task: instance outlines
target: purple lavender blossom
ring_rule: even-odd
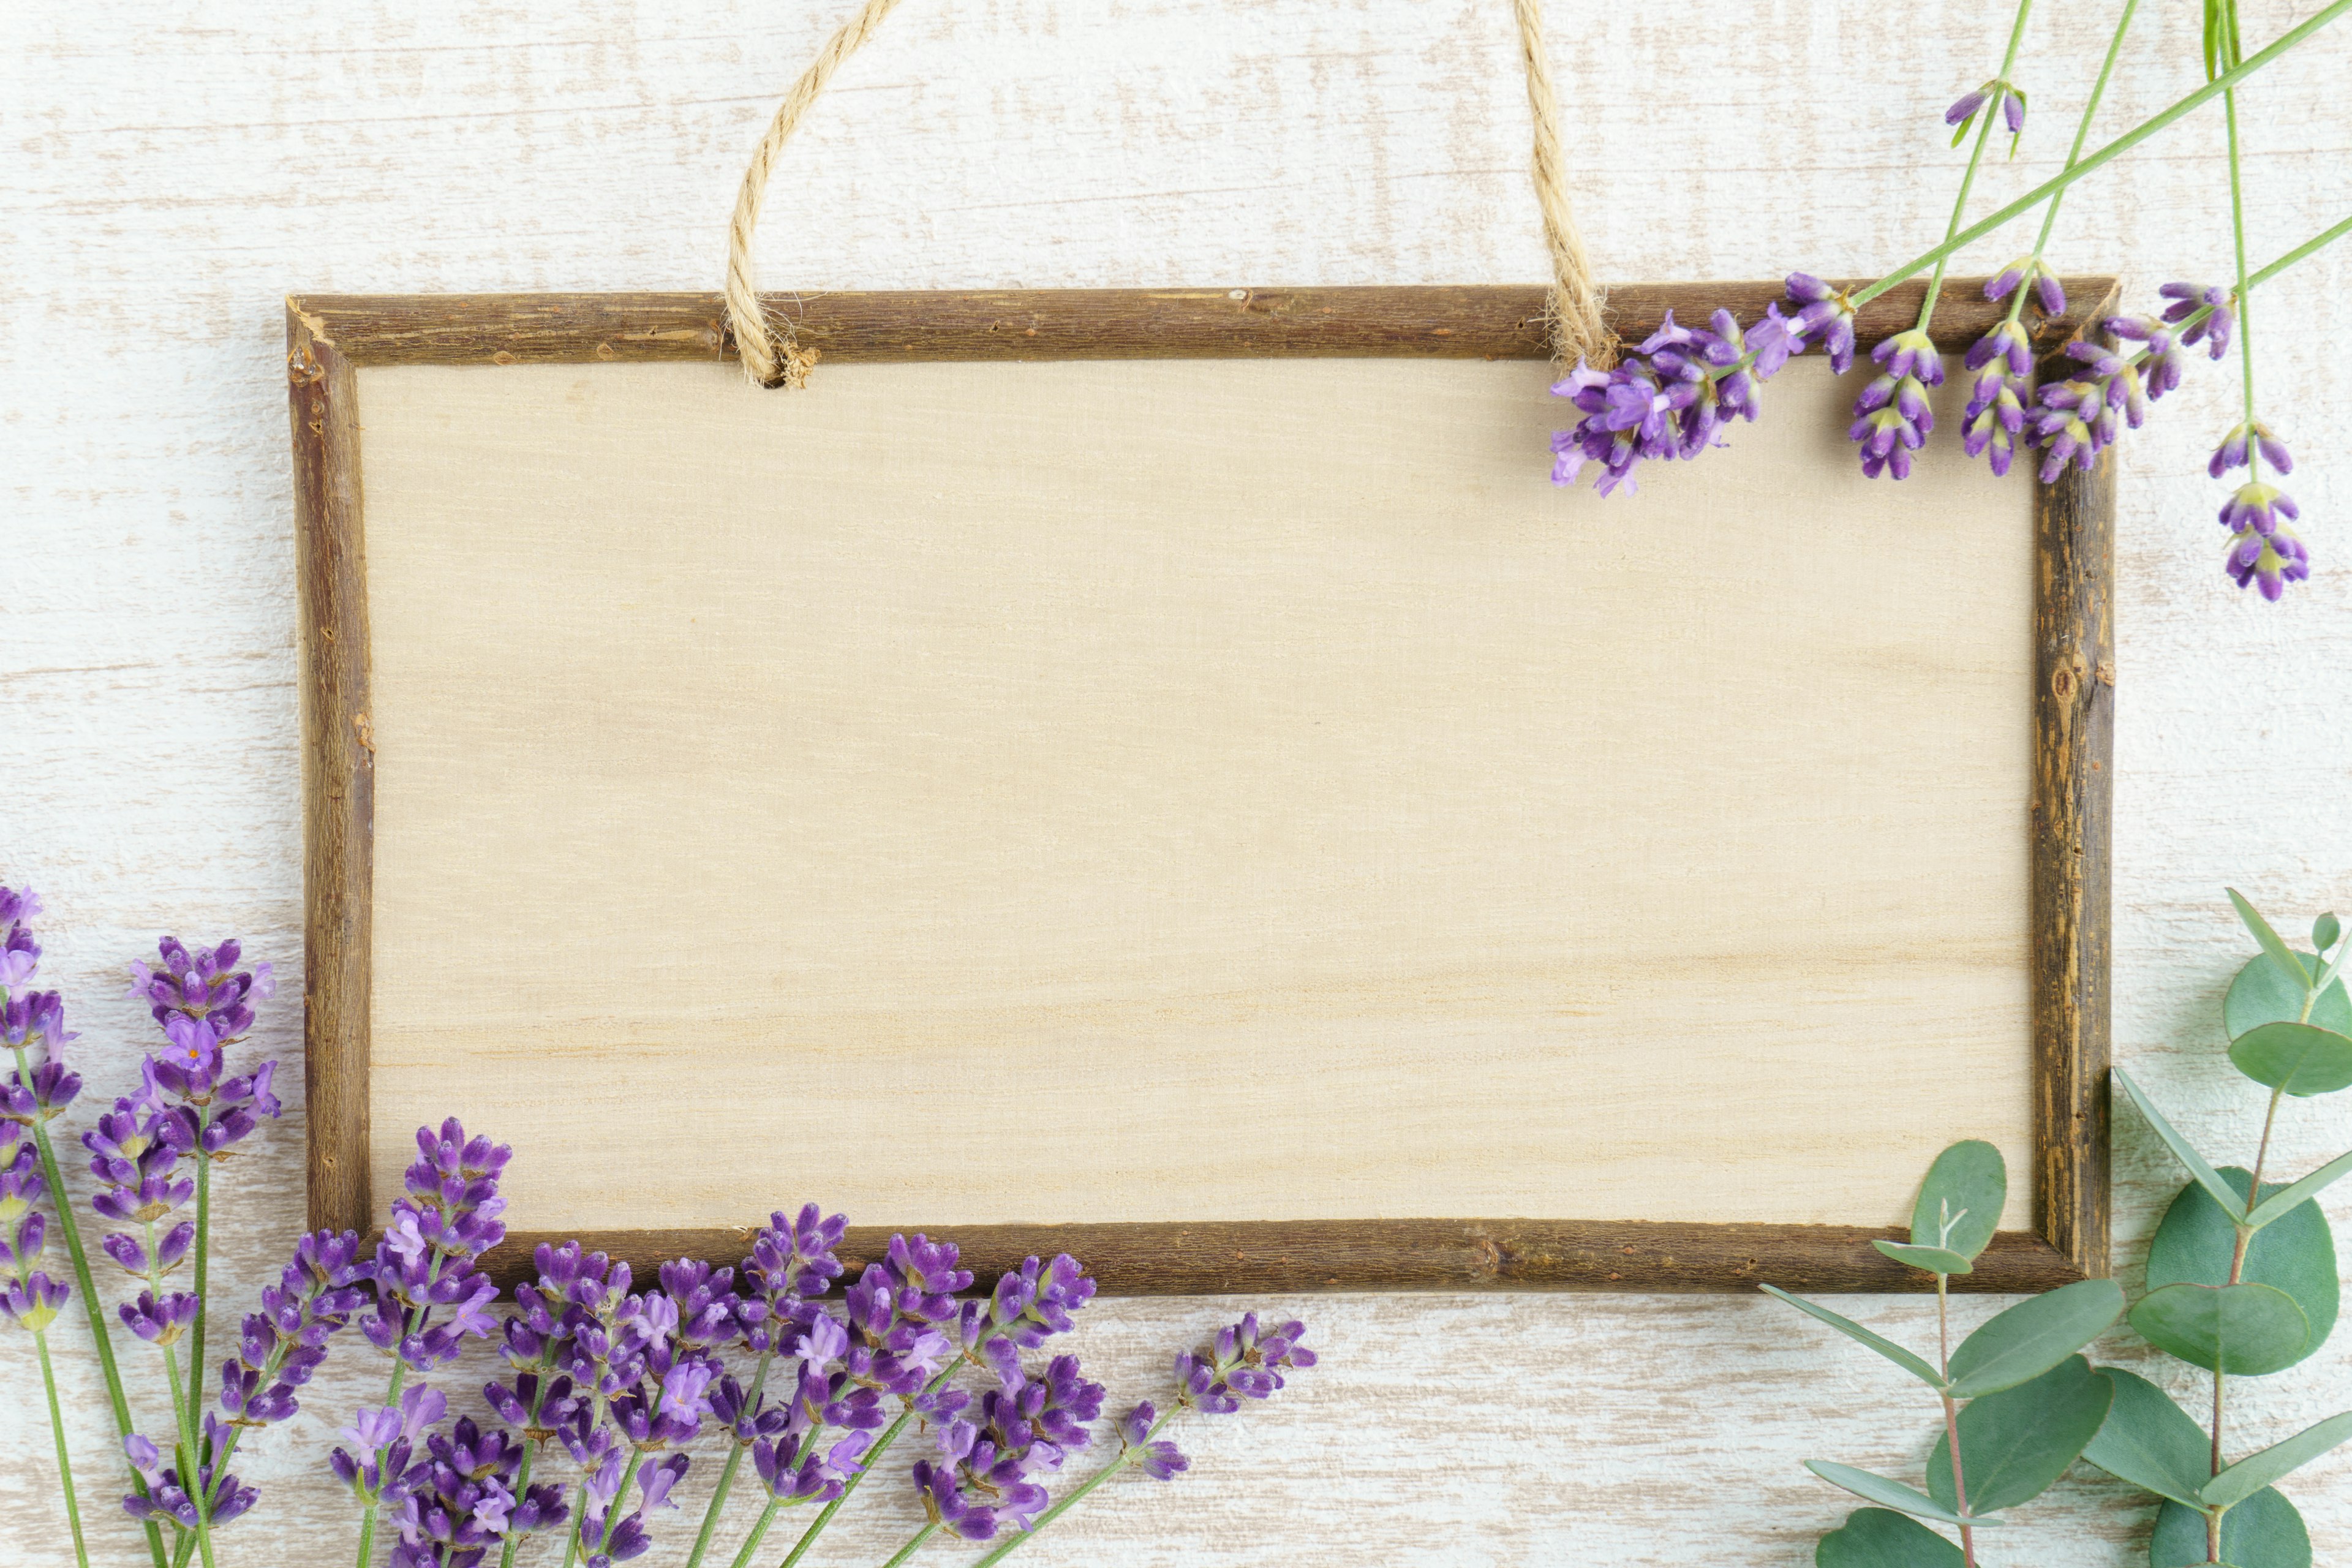
[[[351,1425],[338,1432],[350,1447],[337,1447],[330,1454],[330,1468],[363,1503],[373,1504],[391,1497],[396,1500],[397,1486],[420,1439],[446,1415],[446,1395],[427,1385],[414,1385],[404,1392],[396,1404],[357,1411]]]
[[[1190,1462],[1172,1440],[1155,1438],[1152,1435],[1160,1420],[1151,1402],[1142,1402],[1118,1419],[1117,1426],[1126,1461],[1153,1479],[1165,1481],[1190,1467]]]
[[[1294,1320],[1263,1335],[1255,1313],[1220,1332],[1213,1351],[1207,1354],[1179,1353],[1174,1363],[1181,1404],[1213,1414],[1227,1414],[1238,1409],[1240,1398],[1263,1399],[1286,1385],[1280,1372],[1316,1365],[1316,1354],[1300,1344],[1305,1325]]]
[[[2309,572],[2308,550],[2293,530],[2274,517],[2267,532],[2250,521],[2233,531],[2225,561],[2225,572],[2240,588],[2256,584],[2264,599],[2274,602],[2281,598],[2285,583],[2308,579]],[[2242,489],[2222,513],[2226,522],[2232,510],[2243,505],[2251,514],[2263,503],[2250,500],[2245,491],[2273,488],[2252,483]],[[2275,510],[2293,517],[2292,501],[2282,493],[2274,493],[2269,501]]]
[[[399,1510],[394,1517],[400,1539],[392,1559],[394,1568],[474,1568],[491,1546],[565,1522],[570,1515],[559,1487],[551,1484],[529,1488],[519,1499],[515,1489],[522,1458],[522,1447],[502,1429],[480,1430],[469,1417],[460,1417],[449,1434],[428,1436],[429,1456],[405,1472],[399,1480]]]
[[[173,1345],[194,1322],[199,1309],[199,1299],[189,1293],[156,1291],[142,1291],[135,1300],[121,1304],[117,1310],[122,1321],[140,1339],[163,1346]]]
[[[139,1521],[172,1525],[176,1532],[194,1532],[200,1520],[194,1500],[188,1493],[178,1468],[163,1467],[161,1452],[151,1440],[135,1433],[123,1440],[124,1453],[148,1489],[146,1495],[134,1492],[121,1500],[125,1512]],[[203,1458],[197,1472],[198,1490],[211,1500],[204,1517],[211,1527],[222,1526],[251,1510],[258,1493],[233,1474],[215,1475],[215,1456],[221,1451],[219,1426],[208,1415],[200,1439]]]
[[[939,1427],[939,1460],[918,1461],[910,1473],[931,1521],[975,1542],[990,1540],[1007,1524],[1025,1531],[1048,1500],[1045,1489],[1031,1478],[1061,1467],[1067,1453],[1088,1443],[1086,1424],[1099,1416],[1104,1393],[1100,1385],[1082,1378],[1076,1356],[1057,1356],[1040,1378],[1017,1377],[982,1396],[978,1421],[949,1419]]]
[[[0,1045],[13,1052],[17,1067],[0,1087],[0,1116],[24,1124],[52,1120],[75,1100],[82,1087],[79,1076],[67,1069],[61,1058],[62,1046],[79,1037],[64,1029],[62,1003],[58,993],[26,991],[0,1004]],[[41,1053],[37,1065],[31,1053]]]
[[[2137,366],[2148,400],[2158,401],[2180,384],[2183,365],[2179,345],[2163,321],[2147,316],[2116,316],[2107,318],[2104,324],[2109,333],[2119,339],[2146,344]]]
[[[2224,288],[2171,281],[2159,287],[2159,295],[2175,301],[2165,310],[2163,320],[2169,324],[2189,323],[2179,334],[2181,343],[2189,347],[2203,340],[2209,342],[2209,357],[2217,361],[2226,356],[2234,331],[2236,310],[2233,292]],[[2210,313],[2190,323],[2189,319],[2210,310]]]
[[[2145,420],[2147,398],[2136,363],[2108,346],[2079,340],[2067,345],[2067,353],[2085,367],[2068,379],[2042,386],[2033,422],[2033,439],[2044,451],[2039,476],[2042,483],[2053,483],[2070,463],[2087,470],[2119,434],[2118,420],[2137,429]]]
[[[35,1270],[20,1278],[0,1280],[0,1315],[36,1334],[45,1332],[55,1321],[71,1292],[67,1283],[52,1279],[43,1271]]]
[[[456,1360],[467,1337],[487,1336],[494,1326],[487,1309],[499,1291],[479,1271],[475,1259],[504,1237],[504,1199],[497,1194],[498,1179],[512,1152],[480,1136],[470,1139],[454,1117],[438,1129],[420,1128],[415,1135],[421,1155],[405,1172],[406,1194],[393,1204],[391,1218],[367,1271],[377,1299],[373,1313],[361,1321],[362,1332],[377,1348],[396,1355],[415,1370],[425,1371]]]
[[[1926,390],[1942,384],[1944,374],[1940,354],[1924,329],[1915,328],[1888,338],[1873,351],[1873,360],[1883,368],[1858,396],[1849,436],[1860,445],[1863,471],[1871,478],[1886,472],[1898,480],[1909,477],[1912,453],[1919,448],[1935,426]]]
[[[326,1357],[328,1342],[367,1301],[357,1233],[322,1230],[301,1237],[278,1284],[263,1289],[259,1310],[243,1320],[238,1355],[223,1363],[220,1407],[231,1425],[263,1426],[284,1420],[299,1409],[294,1392],[307,1384]]]
[[[2294,463],[2290,450],[2262,421],[2251,421],[2233,427],[2216,448],[2209,463],[2209,475],[2217,479],[2234,468],[2253,468],[2255,453],[2281,475],[2292,472]]]

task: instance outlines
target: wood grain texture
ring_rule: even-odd
[[[1311,289],[1259,288],[772,293],[762,297],[772,320],[791,322],[796,342],[835,363],[1278,355],[1547,358],[1542,287],[1431,286]],[[719,294],[625,293],[605,295],[293,296],[288,309],[309,332],[359,365],[596,363],[734,358]],[[1774,282],[1627,283],[1610,289],[1607,316],[1619,337],[1638,343],[1673,310],[1697,322],[1720,307],[1751,321],[1783,293]],[[1931,335],[1948,352],[1964,350],[2005,313],[1982,294],[1983,279],[1953,279],[1939,300]],[[1856,339],[1866,348],[1915,322],[1927,293],[1924,279],[1893,287],[1856,313]],[[2078,309],[2034,323],[2034,341],[2044,349],[2062,343],[2091,318]],[[2096,300],[2112,293],[2112,277],[2065,279],[2070,301]],[[1838,287],[1858,289],[1871,279],[1846,279]]]
[[[373,869],[373,751],[369,711],[369,649],[359,431],[352,365],[290,313],[288,319],[288,395],[298,528],[296,568],[303,657],[304,991],[306,1099],[318,1126],[332,1126],[343,1136],[309,1141],[307,1173],[312,1227],[365,1230],[374,1224],[367,1158],[370,1105],[366,1028],[369,1011]]]
[[[1927,1277],[1890,1261],[1868,1244],[1874,1238],[1906,1239],[1907,1232],[1858,1226],[1735,1225],[1636,1222],[1402,1220],[1370,1222],[1254,1222],[965,1226],[953,1230],[964,1261],[984,1283],[1030,1258],[1065,1252],[1082,1260],[1106,1296],[1306,1294],[1350,1291],[1541,1290],[1696,1293],[1752,1292],[1759,1282],[1814,1292],[1931,1290]],[[739,1229],[590,1232],[583,1236],[517,1233],[492,1254],[485,1265],[504,1285],[536,1278],[530,1260],[536,1247],[575,1239],[646,1274],[663,1261],[682,1257],[727,1261],[745,1254],[751,1232]],[[2040,1237],[2023,1232],[2001,1232],[1979,1259],[1976,1273],[1952,1278],[1955,1290],[1979,1293],[2039,1292],[2084,1279],[2083,1269]],[[882,1257],[890,1231],[852,1226],[841,1255],[852,1271]]]
[[[305,1226],[298,984],[302,924],[300,689],[281,298],[301,287],[360,293],[710,289],[744,153],[843,8],[704,0],[486,0],[457,9],[363,0],[163,9],[123,0],[21,0],[0,8],[0,703],[9,764],[0,800],[0,880],[44,891],[45,982],[66,992],[86,1088],[68,1134],[132,1083],[153,1029],[121,974],[162,933],[242,937],[282,975],[253,1049],[283,1059],[288,1110],[223,1170],[215,1280],[245,1311]],[[841,290],[1459,281],[1529,287],[1545,275],[1508,12],[1485,0],[995,1],[904,6],[838,80],[787,157],[760,244],[768,278]],[[1265,1406],[1183,1435],[1195,1466],[1174,1485],[1120,1484],[1015,1559],[1036,1568],[1516,1568],[1802,1564],[1851,1503],[1801,1467],[1826,1456],[1917,1482],[1938,1424],[1901,1373],[1770,1301],[1730,1296],[1471,1291],[1261,1299],[1307,1318],[1324,1363]],[[2249,1163],[2264,1099],[2228,1066],[2216,1009],[2248,947],[2219,889],[2233,882],[2284,922],[2352,906],[2347,742],[2352,641],[2352,369],[2341,351],[2352,247],[2340,245],[2263,288],[2254,325],[2264,415],[2291,440],[2315,578],[2270,607],[2228,585],[2205,455],[2241,414],[2233,366],[2202,361],[2116,451],[2113,1053],[2213,1156]],[[1965,154],[1944,147],[1941,106],[1998,67],[2001,18],[1942,0],[1888,15],[1862,0],[1733,0],[1703,8],[1562,7],[1547,5],[1578,208],[1602,277],[1688,279],[1874,271],[1941,234]],[[2209,108],[2074,191],[2053,250],[2070,271],[2120,266],[2126,309],[2147,310],[2168,278],[2221,279],[2231,266],[2219,110]],[[2342,26],[2261,77],[2242,105],[2256,260],[2352,210]],[[290,1423],[247,1442],[236,1466],[262,1499],[225,1537],[224,1565],[351,1559],[354,1511],[318,1459],[384,1373],[341,1342]],[[2021,62],[2035,110],[2015,161],[1986,160],[1974,212],[2055,174],[2114,11],[2037,5]],[[62,1538],[37,1373],[22,1335],[0,1338],[0,1565],[55,1568]],[[2152,1507],[2081,1466],[2023,1511],[1990,1561],[2144,1565]],[[1070,1344],[1118,1404],[1166,1395],[1167,1355],[1230,1319],[1238,1300],[1157,1296],[1098,1301]],[[100,1493],[110,1426],[77,1312],[53,1336],[98,1568],[144,1563],[137,1534]],[[2203,81],[2196,6],[2143,7],[2094,135],[2142,120]],[[2233,1382],[2231,1448],[2240,1456],[2352,1405],[2352,1334],[2290,1374]],[[2128,1109],[2116,1113],[2115,1272],[2136,1293],[2147,1237],[2182,1176]],[[874,1483],[803,1568],[883,1563],[920,1521],[903,1483]],[[2322,1563],[2352,1561],[2352,1449],[2289,1479]],[[2272,1156],[2297,1174],[2352,1145],[2342,1096],[2288,1107]],[[702,1128],[631,1122],[604,1131],[762,1173],[782,1186],[780,1154]],[[1831,1304],[1908,1345],[1935,1342],[1933,1301],[1858,1294]],[[2210,1389],[2117,1330],[2094,1353],[2157,1379],[2193,1409]],[[171,1424],[160,1357],[127,1346],[131,1403],[151,1432]],[[2310,11],[2301,0],[2251,0],[2247,36],[2268,38]],[[2020,224],[1968,253],[1964,271],[1996,269],[2032,239]],[[475,1355],[441,1380],[461,1411],[500,1363]],[[662,1514],[642,1568],[679,1568],[678,1514]],[[1979,1296],[1953,1303],[1958,1332],[2008,1303]],[[2352,1217],[2347,1183],[2324,1200],[2341,1237]],[[935,1542],[918,1565],[971,1558]]]

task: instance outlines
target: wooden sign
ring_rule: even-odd
[[[311,1222],[367,1229],[396,1190],[415,1127],[452,1114],[512,1145],[509,1270],[538,1239],[573,1235],[632,1260],[741,1254],[741,1226],[809,1199],[852,1215],[854,1249],[901,1227],[954,1236],[981,1269],[1067,1248],[1115,1292],[1422,1288],[1899,1289],[1917,1279],[1863,1245],[1898,1229],[1928,1159],[1957,1137],[1991,1138],[2013,1172],[2004,1232],[1962,1287],[2035,1289],[2105,1270],[2111,500],[2107,468],[2042,489],[1932,446],[1907,484],[1864,480],[1843,437],[1853,384],[1801,359],[1705,461],[1645,467],[1634,497],[1553,489],[1539,289],[1433,289],[774,296],[822,366],[806,392],[758,391],[732,365],[715,296],[310,297],[289,301],[305,671]],[[1618,289],[1617,330],[1637,342],[1667,310],[1759,312],[1769,285]],[[1990,325],[1977,289],[1953,285],[1936,337],[1956,352]],[[1916,287],[1863,311],[1864,348],[1918,310]],[[2042,330],[2051,351],[2099,305]]]

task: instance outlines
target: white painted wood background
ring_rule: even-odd
[[[68,991],[94,1100],[130,1070],[148,1026],[116,977],[163,929],[206,940],[236,931],[297,978],[299,896],[293,580],[278,299],[288,290],[710,288],[740,163],[782,90],[846,5],[713,0],[226,4],[16,0],[0,9],[0,878],[46,894],[47,979]],[[1542,274],[1508,9],[1499,1],[909,0],[824,101],[779,170],[763,236],[765,280],[811,288],[1502,281]],[[1027,1554],[1040,1564],[1801,1563],[1845,1502],[1797,1467],[1810,1454],[1903,1468],[1925,1457],[1931,1412],[1898,1373],[1764,1301],[1520,1296],[1305,1300],[1326,1363],[1275,1405],[1194,1435],[1199,1471],[1172,1488],[1127,1487]],[[2233,879],[2283,916],[2352,903],[2352,376],[2342,353],[2352,250],[2338,250],[2259,295],[2264,410],[2292,442],[2317,579],[2273,608],[2226,587],[2203,453],[2234,416],[2232,378],[2203,362],[2122,453],[2116,910],[2117,1053],[2218,1157],[2245,1150],[2258,1100],[2221,1059],[2217,1002],[2242,945],[2219,894]],[[1553,0],[1550,20],[1581,213],[1604,278],[1686,279],[1871,270],[1925,247],[1947,211],[1958,167],[1936,133],[1941,106],[1995,68],[2007,15],[1990,5],[1751,0],[1667,8]],[[2229,244],[2216,106],[2073,199],[2054,254],[2070,269],[2119,268],[2140,302],[2166,278],[2222,274]],[[2255,83],[2247,101],[2256,257],[2280,252],[2352,207],[2352,123],[2340,95],[2352,34],[2341,27]],[[310,1390],[302,1416],[239,1456],[263,1503],[224,1537],[224,1562],[340,1561],[352,1523],[318,1457],[377,1373],[350,1352]],[[234,1321],[301,1226],[299,1111],[225,1173],[218,1297]],[[28,1346],[0,1341],[0,1563],[67,1561]],[[2037,108],[2024,153],[1983,180],[1987,204],[2054,168],[2115,6],[2043,7],[2021,73]],[[2139,1558],[2151,1510],[2118,1486],[2080,1474],[2030,1508],[1987,1561],[2119,1564]],[[1122,1399],[1159,1392],[1163,1359],[1241,1303],[1108,1302],[1076,1342]],[[2236,1384],[2242,1444],[2269,1440],[2352,1403],[2352,1333],[2294,1373]],[[2149,5],[2104,123],[2121,128],[2198,81],[2196,6]],[[69,1415],[106,1563],[131,1563],[89,1359],[68,1354]],[[2120,1269],[2130,1283],[2173,1168],[2127,1116],[2118,1130]],[[721,1128],[614,1125],[609,1132],[772,1173],[746,1207],[823,1194],[779,1152],[733,1146]],[[2294,1480],[2324,1563],[2352,1555],[2352,1458],[2336,1456]],[[877,1485],[820,1561],[879,1561],[916,1515],[901,1489]],[[2294,1169],[2352,1142],[2352,1100],[2295,1105],[2281,1141]],[[1919,1302],[1843,1303],[1888,1332],[1927,1332]],[[148,1423],[169,1420],[151,1352],[127,1347]],[[2249,38],[2268,37],[2309,6],[2253,0]],[[268,1008],[263,1042],[299,1060],[295,1008]],[[2022,247],[2021,234],[1986,244],[1977,271]]]

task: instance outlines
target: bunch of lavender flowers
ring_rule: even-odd
[[[392,1568],[477,1568],[493,1543],[509,1554],[522,1536],[563,1523],[569,1516],[559,1488],[551,1484],[525,1488],[518,1481],[526,1447],[501,1428],[482,1429],[469,1417],[460,1416],[448,1435],[427,1435],[428,1456],[400,1478],[400,1508],[394,1518],[400,1539],[392,1556]]]
[[[1132,1468],[1151,1479],[1165,1481],[1190,1468],[1189,1458],[1161,1432],[1181,1415],[1192,1410],[1218,1415],[1239,1410],[1244,1401],[1263,1401],[1286,1385],[1284,1373],[1315,1366],[1318,1357],[1302,1344],[1306,1327],[1295,1319],[1265,1331],[1255,1312],[1221,1331],[1206,1352],[1181,1352],[1174,1358],[1175,1401],[1163,1415],[1149,1401],[1134,1406],[1116,1422],[1120,1448],[1116,1458],[973,1564],[973,1568],[991,1568],[1081,1502],[1105,1482]]]
[[[971,1541],[989,1541],[1006,1524],[1025,1531],[1049,1500],[1033,1476],[1059,1469],[1068,1453],[1089,1443],[1086,1425],[1099,1416],[1105,1392],[1100,1384],[1083,1379],[1076,1356],[1055,1356],[1041,1377],[1014,1376],[981,1396],[979,1422],[951,1418],[938,1431],[939,1461],[918,1461],[910,1473],[927,1510],[928,1522],[916,1545],[942,1527]]]

